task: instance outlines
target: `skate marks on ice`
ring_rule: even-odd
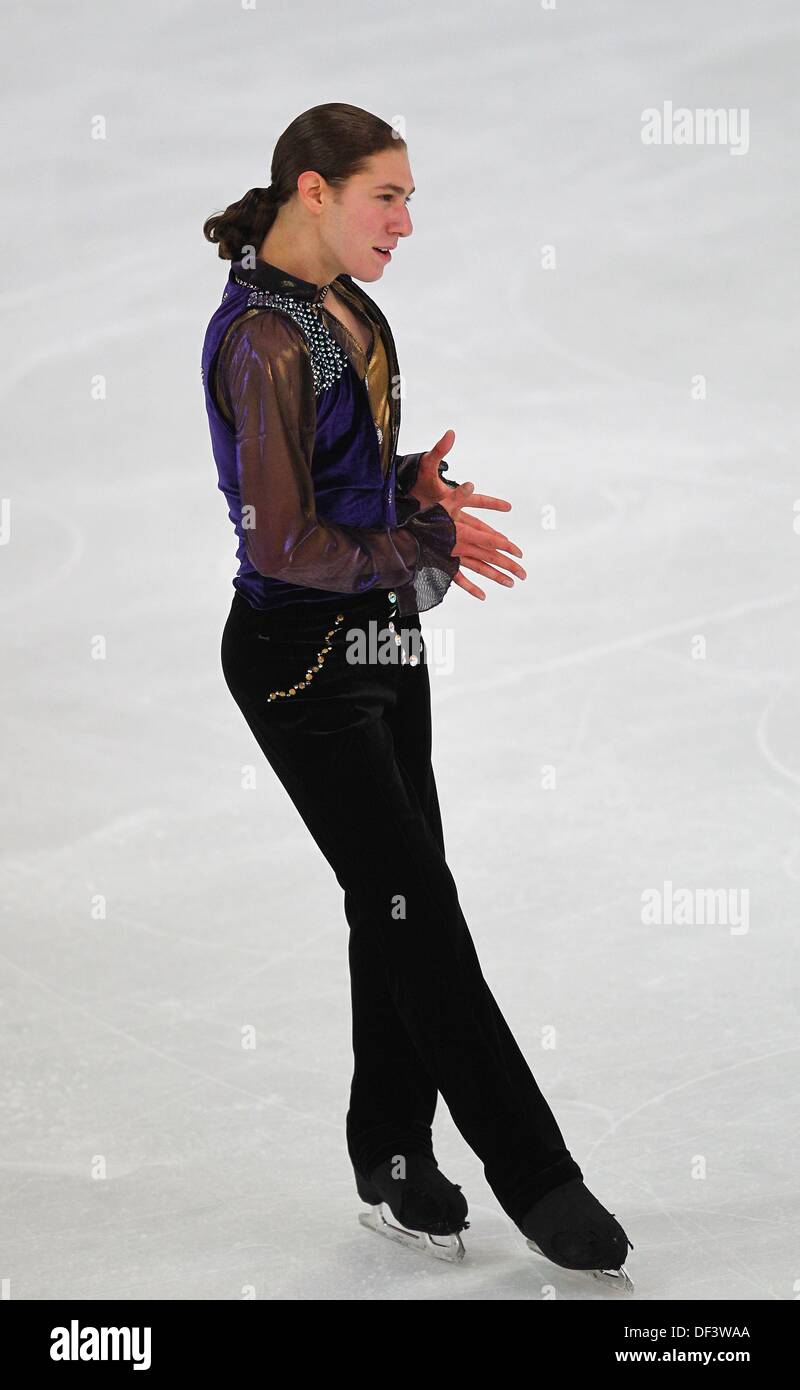
[[[179,1073],[227,1092],[245,1097],[260,1106],[280,1109],[295,1116],[330,1128],[340,1140],[341,1124],[327,1119],[317,1111],[291,1105],[280,1095],[266,1095],[182,1060],[103,1017],[98,1013],[44,979],[0,953],[0,959],[10,970],[41,991],[52,996],[75,1013],[83,1017],[101,1032],[117,1038],[139,1052],[150,1056],[169,1065]]]
[[[742,601],[723,609],[708,611],[604,642],[593,644],[539,661],[527,663],[519,662],[510,670],[484,678],[470,679],[469,684],[440,680],[434,685],[433,699],[443,702],[452,698],[472,697],[479,692],[492,692],[504,687],[511,687],[532,676],[543,675],[614,655],[619,652],[644,648],[650,643],[686,632],[702,631],[711,624],[732,621],[752,613],[775,610],[786,605],[796,604],[800,599],[800,589],[794,588],[784,592],[755,599]]]
[[[705,1152],[706,1143],[719,1144],[721,1131],[727,1149],[746,1162],[749,1150],[743,1144],[752,1121],[750,1114],[718,1119],[702,1096],[719,1097],[717,1108],[723,1117],[728,1111],[720,1083],[732,1080],[734,1102],[742,1095],[741,1073],[765,1066],[774,1072],[776,1093],[788,1059],[800,1053],[799,1045],[777,1048],[693,1074],[654,1093],[616,1119],[581,1155],[585,1171],[610,1139],[618,1143],[645,1112],[698,1087],[697,1126],[693,1134],[686,1123],[675,1139],[664,1139],[673,1132],[662,1118],[652,1133],[658,1151],[655,1161],[645,1147],[647,1133],[629,1132],[625,1146],[632,1154],[640,1153],[639,1162],[610,1166],[603,1188],[640,1191],[637,1249],[640,1268],[651,1271],[651,1280],[639,1288],[639,1297],[701,1299],[706,1297],[780,1299],[791,1298],[794,1262],[788,1248],[800,1239],[800,1225],[792,1200],[788,1210],[776,1175],[760,1180],[757,1170],[733,1166],[726,1156],[716,1178],[701,1184],[687,1179],[677,1189],[670,1150]],[[748,1226],[747,1260],[737,1261],[744,1225]],[[752,1082],[752,1094],[764,1096],[768,1090],[758,1078]],[[636,1230],[637,1220],[630,1201],[625,1207],[630,1225]],[[640,1179],[650,1167],[650,1182]]]
[[[785,679],[780,689],[771,696],[758,719],[755,732],[756,744],[759,752],[773,771],[800,788],[800,772],[789,768],[773,751],[769,744],[768,733],[769,721],[777,706],[787,693],[797,687],[798,681],[794,678]]]

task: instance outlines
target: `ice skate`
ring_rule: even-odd
[[[621,1226],[588,1190],[581,1179],[572,1179],[544,1195],[527,1213],[520,1225],[528,1246],[537,1254],[563,1269],[586,1275],[619,1292],[634,1292],[634,1285],[624,1266],[628,1248],[634,1248]]]
[[[458,1232],[470,1226],[466,1218],[468,1207],[459,1185],[450,1183],[439,1170],[434,1157],[426,1155],[412,1154],[405,1157],[405,1177],[396,1177],[397,1159],[389,1159],[377,1166],[366,1179],[356,1173],[356,1185],[359,1196],[371,1205],[371,1211],[359,1213],[359,1221],[363,1226],[400,1244],[445,1261],[459,1262],[464,1258],[465,1249]]]

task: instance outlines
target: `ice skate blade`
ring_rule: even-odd
[[[573,1269],[569,1267],[559,1265],[549,1259],[533,1240],[526,1237],[526,1242],[529,1248],[556,1269],[562,1269],[568,1273],[585,1275],[598,1280],[616,1292],[627,1293],[634,1293],[634,1285],[623,1264],[619,1270],[611,1269]]]
[[[369,1212],[359,1212],[359,1222],[366,1228],[386,1237],[395,1242],[445,1261],[455,1263],[464,1259],[465,1249],[458,1233],[439,1236],[426,1232],[412,1230],[401,1226],[384,1202],[373,1206]]]

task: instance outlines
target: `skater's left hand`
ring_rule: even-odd
[[[465,537],[472,540],[469,558],[465,556],[461,563],[472,569],[507,586],[513,585],[513,581],[483,559],[478,558],[483,548],[490,545],[498,551],[521,557],[523,553],[510,539],[467,511],[463,505],[453,517],[459,529],[463,543]],[[438,442],[420,458],[416,481],[409,495],[415,498],[423,509],[451,498],[453,489],[438,473],[439,464],[452,448],[455,440],[455,432],[449,428]],[[473,492],[469,497],[469,507],[508,512],[513,507],[509,501],[492,496]],[[477,598],[486,599],[484,591],[467,579],[461,567],[452,581]],[[502,556],[503,567],[519,578],[526,579],[526,571],[520,566]]]

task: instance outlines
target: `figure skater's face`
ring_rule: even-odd
[[[413,180],[405,146],[398,141],[397,148],[384,151],[372,156],[364,171],[351,177],[343,186],[333,190],[333,197],[326,210],[321,233],[330,257],[341,265],[341,271],[360,281],[372,282],[380,279],[400,238],[411,235],[413,227],[407,204],[414,189]],[[380,250],[388,247],[388,254]]]

